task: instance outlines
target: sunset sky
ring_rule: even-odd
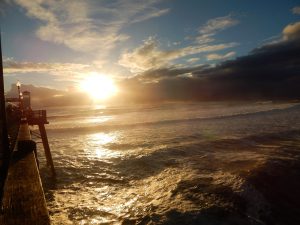
[[[295,0],[273,1],[230,0],[226,1],[206,0],[85,0],[1,0],[1,19],[2,39],[5,71],[5,84],[7,89],[18,80],[25,84],[65,90],[76,88],[85,77],[92,73],[98,73],[110,77],[117,82],[123,82],[123,86],[133,89],[139,85],[147,85],[147,90],[159,90],[165,97],[170,95],[170,87],[177,87],[180,93],[184,93],[190,82],[194,85],[188,96],[193,96],[198,90],[208,93],[212,96],[222,92],[223,84],[228,85],[236,84],[236,78],[242,74],[246,76],[238,79],[254,85],[262,82],[267,91],[273,91],[284,83],[283,89],[296,90],[295,81],[299,81],[300,2]],[[240,90],[245,87],[234,85],[233,89]],[[281,74],[277,75],[279,64]],[[124,84],[125,80],[130,84]],[[278,81],[275,85],[274,80]]]

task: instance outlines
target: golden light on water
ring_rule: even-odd
[[[116,151],[109,150],[109,149],[105,147],[105,145],[114,143],[116,140],[118,135],[113,133],[97,133],[93,134],[90,134],[88,140],[89,150],[91,151],[90,154],[90,155],[95,157],[104,159],[107,158],[114,158],[119,156],[119,153]]]
[[[114,117],[110,116],[103,116],[99,117],[96,117],[90,118],[83,122],[87,122],[91,124],[96,124],[103,123],[112,119]]]
[[[116,135],[109,133],[110,134],[106,133],[95,133],[90,135],[91,139],[95,142],[93,143],[100,146],[111,143],[112,142],[116,139]]]
[[[84,91],[88,93],[94,100],[105,100],[112,96],[116,94],[118,90],[112,79],[108,76],[103,74],[95,73],[90,73],[80,84],[80,88]]]

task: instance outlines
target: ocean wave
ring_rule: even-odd
[[[64,119],[81,117],[93,115],[118,115],[128,113],[140,112],[139,113],[158,110],[171,109],[172,105],[168,104],[163,104],[165,105],[143,105],[116,107],[107,107],[109,108],[103,107],[104,108],[95,109],[91,106],[82,107],[74,108],[76,107],[68,108],[62,108],[58,109],[54,108],[54,110],[50,108],[51,113],[48,116],[49,119]]]
[[[234,119],[261,116],[271,116],[275,114],[286,113],[298,112],[300,109],[300,104],[296,104],[286,108],[278,108],[266,110],[262,110],[253,112],[235,113],[226,115],[211,116],[190,118],[176,119],[170,119],[155,121],[150,121],[133,123],[123,124],[108,123],[102,124],[96,124],[96,125],[89,123],[81,123],[79,127],[75,119],[73,124],[78,126],[70,127],[53,127],[49,126],[46,128],[52,132],[66,132],[70,131],[75,132],[107,131],[127,129],[139,127],[147,127],[161,125],[175,124],[186,123],[190,123],[202,121],[209,121],[229,119]],[[67,114],[66,117],[70,117]],[[51,125],[51,119],[50,122]]]
[[[219,117],[173,120],[160,123],[149,123],[137,124],[133,126],[156,126],[148,130],[136,129],[126,130],[123,137],[103,143],[89,137],[93,134],[74,134],[74,129],[69,130],[63,135],[52,136],[53,154],[58,176],[56,183],[45,185],[50,211],[55,221],[61,221],[58,216],[69,215],[65,219],[74,224],[84,223],[89,224],[95,223],[138,224],[241,224],[250,225],[273,224],[299,224],[299,167],[299,142],[300,138],[299,105],[283,109],[273,109],[268,111]],[[205,137],[205,130],[193,125],[198,121],[202,124],[207,120],[214,130],[222,125],[225,135],[218,135],[215,140]],[[120,154],[107,160],[107,155],[96,157],[99,149],[108,149]],[[228,137],[231,127],[238,134],[245,132],[243,137]],[[95,126],[77,130],[100,131],[104,126]],[[106,125],[106,129],[132,128],[132,124],[112,127]],[[174,127],[163,129],[156,125],[173,123]],[[277,132],[276,127],[286,123],[289,130],[280,128]],[[170,130],[166,137],[162,138],[165,130]],[[247,134],[248,129],[252,130],[252,135]],[[153,139],[152,133],[158,133]],[[249,129],[249,124],[255,124]]]

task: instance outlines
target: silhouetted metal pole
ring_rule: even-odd
[[[6,109],[5,103],[4,84],[3,63],[2,53],[1,40],[1,28],[0,31],[0,115],[1,131],[0,156],[0,160],[3,160],[3,164],[1,169],[0,172],[0,192],[1,190],[0,197],[0,201],[2,197],[2,190],[8,167],[9,163],[10,154],[9,145],[8,134],[7,130]]]

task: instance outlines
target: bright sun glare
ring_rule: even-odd
[[[84,91],[88,93],[93,99],[98,100],[104,100],[116,94],[117,92],[117,88],[112,79],[105,75],[100,74],[96,73],[90,73],[80,84],[80,88]]]

